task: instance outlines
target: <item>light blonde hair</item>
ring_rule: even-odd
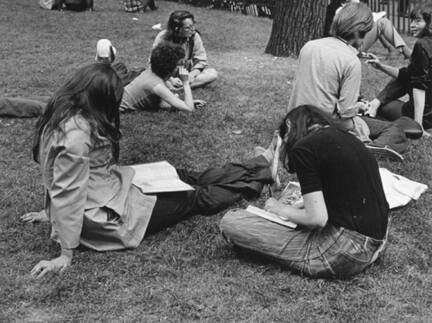
[[[357,32],[362,39],[365,34],[371,30],[373,26],[373,18],[372,13],[368,6],[362,3],[348,3],[337,13],[333,20],[330,31],[331,35],[333,36],[342,38],[346,40],[350,40],[354,37],[354,33]]]

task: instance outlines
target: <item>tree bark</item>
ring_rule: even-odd
[[[324,29],[326,14],[326,10],[329,0],[278,0],[275,5],[275,10],[271,35],[268,43],[265,52],[277,56],[283,56],[298,55],[303,45],[309,40],[322,37]]]

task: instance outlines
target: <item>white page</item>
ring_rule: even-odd
[[[194,190],[194,188],[188,184],[180,180],[175,168],[166,161],[157,162],[130,166],[135,170],[135,174],[132,183],[141,189],[142,193],[174,192],[179,191]]]
[[[274,222],[287,227],[294,229],[298,226],[294,223],[289,221],[283,220],[278,216],[275,214],[268,212],[264,210],[251,205],[249,205],[246,209],[246,211],[266,219],[272,222]]]

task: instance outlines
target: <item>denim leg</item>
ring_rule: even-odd
[[[365,121],[369,128],[370,132],[370,139],[372,140],[372,144],[379,147],[383,147],[387,146],[399,153],[404,153],[408,146],[408,141],[404,132],[398,125],[392,122],[386,121],[368,117],[361,118]]]
[[[380,245],[372,246],[359,242],[363,236],[364,242],[367,238],[359,233],[350,231],[343,228],[337,228],[330,224],[321,230],[293,230],[281,225],[274,223],[242,210],[228,212],[221,220],[220,227],[222,234],[228,241],[237,246],[277,261],[285,265],[295,272],[301,273],[314,278],[318,277],[329,278],[349,277],[359,273],[372,262],[374,254]],[[347,234],[348,231],[354,238]]]

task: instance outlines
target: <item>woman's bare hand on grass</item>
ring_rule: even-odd
[[[45,211],[46,210],[42,210],[38,212],[30,212],[23,215],[20,219],[21,221],[30,223],[37,222],[45,222],[49,221],[48,217]]]
[[[58,257],[51,260],[43,260],[38,263],[31,271],[31,276],[32,276],[38,279],[46,275],[47,273],[52,272],[60,273],[64,271],[71,263],[71,258],[68,257],[64,255],[62,255]]]

